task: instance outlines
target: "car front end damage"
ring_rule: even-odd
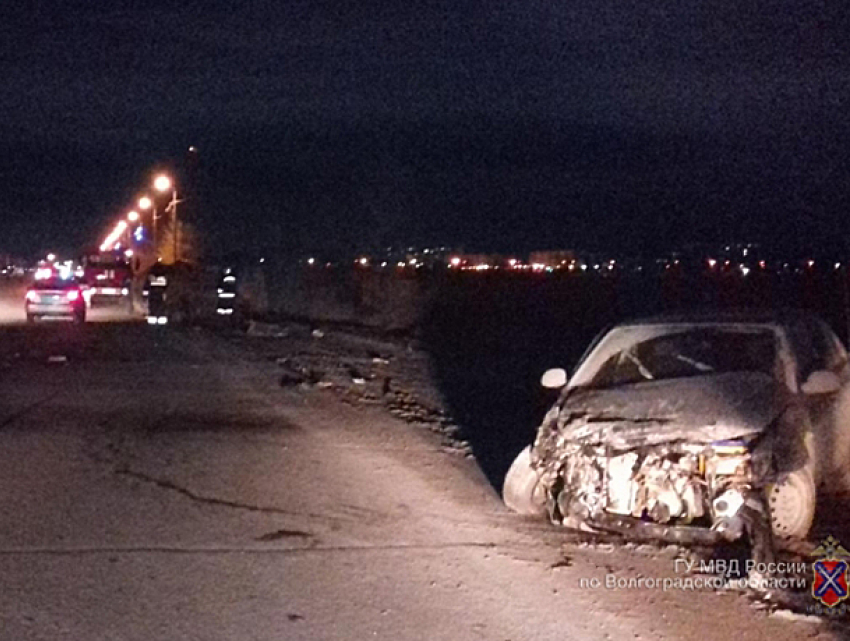
[[[737,540],[747,531],[752,538],[754,530],[768,523],[763,488],[755,471],[748,444],[741,441],[716,443],[707,445],[673,442],[625,450],[614,450],[610,446],[571,442],[560,443],[558,456],[547,464],[540,480],[546,489],[547,509],[552,520],[569,526],[633,534],[638,537],[681,543],[710,544]]]
[[[772,526],[766,498],[768,485],[776,478],[772,463],[773,440],[767,426],[779,411],[768,378],[733,376],[717,377],[710,386],[692,381],[645,385],[640,391],[580,391],[551,410],[541,427],[529,458],[538,476],[537,494],[553,522],[579,529],[622,533],[628,537],[685,544],[713,545],[747,536],[754,547],[764,548],[759,557],[772,551]]]

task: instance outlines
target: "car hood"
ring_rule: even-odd
[[[625,448],[675,441],[704,443],[737,438],[762,432],[782,411],[786,400],[782,385],[764,373],[743,372],[645,382],[608,389],[590,389],[576,388],[570,391],[561,408],[559,418],[559,433],[568,440],[604,444]]]

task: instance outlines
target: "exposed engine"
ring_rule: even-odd
[[[560,469],[550,488],[550,512],[555,520],[573,517],[582,520],[591,520],[602,512],[633,517],[658,523],[682,525],[697,522],[728,533],[731,539],[740,534],[740,525],[734,518],[752,484],[750,457],[746,444],[732,442],[709,445],[677,443],[652,446],[624,451],[613,451],[608,447],[576,443],[563,444]]]

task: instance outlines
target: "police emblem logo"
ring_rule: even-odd
[[[812,565],[813,572],[812,593],[813,597],[829,608],[833,608],[848,598],[848,582],[850,554],[834,537],[830,536],[819,546],[813,551],[812,556],[819,557]]]

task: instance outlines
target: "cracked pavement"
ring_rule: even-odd
[[[596,592],[579,587],[582,577],[672,574],[672,557],[578,546],[562,531],[509,514],[472,459],[445,451],[441,434],[415,428],[376,405],[348,403],[330,390],[280,387],[278,364],[206,331],[152,328],[136,323],[94,323],[84,326],[0,327],[0,637],[4,639],[384,639],[520,639],[704,638],[706,623],[720,636],[785,639],[816,635],[830,639],[837,632],[807,621],[790,621],[755,611],[741,594]],[[66,363],[48,363],[50,355],[66,355]]]

